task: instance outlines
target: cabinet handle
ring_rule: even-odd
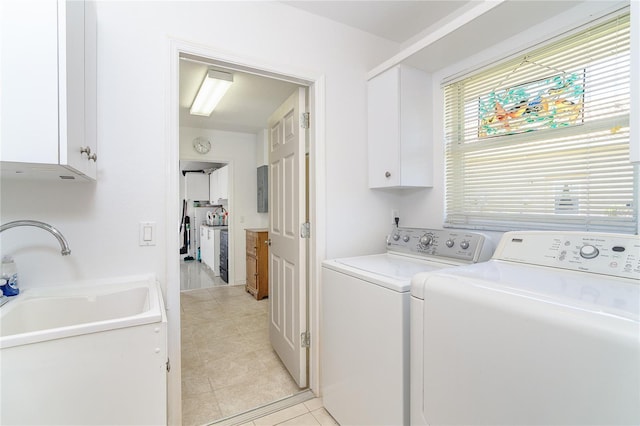
[[[391,177],[391,173],[388,171],[386,172],[385,173],[385,177],[387,178]]]
[[[92,154],[91,152],[91,148],[88,146],[84,147],[81,147],[80,149],[80,153],[83,154],[87,154],[88,160],[93,160],[95,163],[97,160],[97,154],[95,153]]]

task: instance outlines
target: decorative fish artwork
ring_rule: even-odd
[[[512,88],[501,90],[495,90],[485,96],[479,98],[478,104],[479,120],[479,138],[489,137],[533,131],[543,129],[563,127],[578,124],[582,121],[583,111],[584,79],[584,73],[574,73],[569,75],[563,74],[523,84]]]

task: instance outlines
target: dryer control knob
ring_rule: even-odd
[[[410,236],[409,235],[405,235],[403,238],[403,241],[406,242],[404,243],[409,242],[410,238]]]
[[[580,256],[586,259],[592,259],[598,256],[599,255],[599,251],[595,246],[588,244],[581,247],[580,252]]]
[[[445,243],[447,247],[451,248],[453,247],[455,243],[454,240],[448,239]]]
[[[394,236],[392,237],[394,241],[398,241],[400,238],[400,234],[396,233],[392,235]]]
[[[468,241],[465,240],[460,243],[460,247],[464,250],[468,249],[470,245],[469,241]]]

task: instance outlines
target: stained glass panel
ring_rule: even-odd
[[[544,129],[564,127],[583,123],[583,106],[585,71],[568,74],[565,73],[530,82],[506,89],[494,90],[478,99],[479,122],[478,127],[478,137],[482,138],[521,133]]]

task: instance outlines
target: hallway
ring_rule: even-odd
[[[268,299],[258,301],[245,291],[244,286],[231,286],[214,282],[213,276],[197,262],[191,262],[182,269],[192,269],[190,287],[198,289],[181,291],[182,371],[183,425],[203,424],[224,418],[296,393],[299,389],[271,347],[269,340],[267,323]]]

